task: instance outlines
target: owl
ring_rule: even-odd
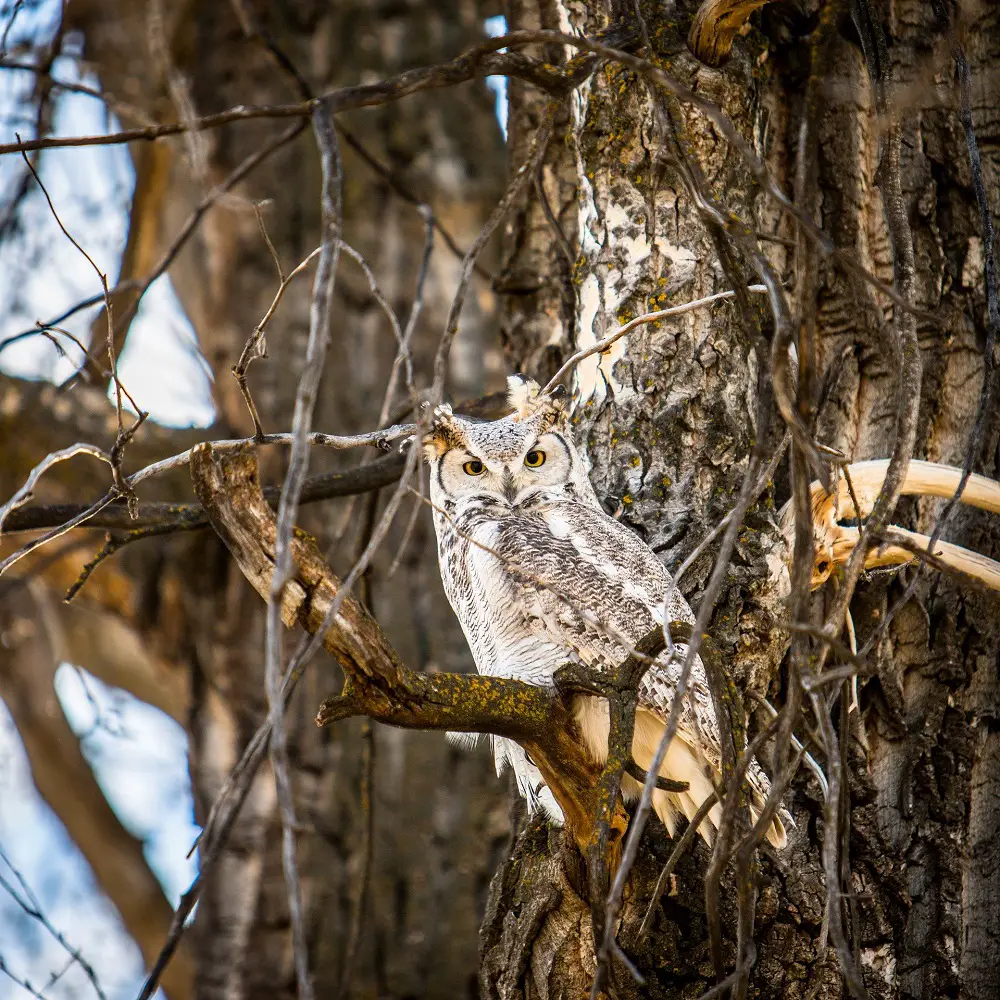
[[[511,414],[495,421],[481,421],[456,415],[447,404],[435,408],[424,442],[443,587],[462,627],[480,673],[551,687],[556,669],[572,661],[610,673],[630,655],[630,647],[666,621],[694,622],[694,615],[652,550],[631,530],[605,513],[589,480],[586,465],[571,436],[564,393],[542,394],[536,383],[514,375],[508,380]],[[676,734],[667,750],[660,775],[688,785],[686,792],[654,791],[652,806],[672,836],[681,815],[690,820],[710,793],[721,770],[720,736],[703,664],[695,658]],[[648,771],[669,715],[683,666],[683,646],[679,657],[650,667],[640,686],[632,750],[636,764]],[[523,749],[508,738],[492,738],[498,774],[509,766],[530,809],[543,809],[556,821],[563,819],[557,802]],[[607,700],[591,695],[575,695],[570,707],[584,749],[602,765],[608,754],[609,720]],[[747,770],[752,812],[756,817],[769,792],[769,780],[755,760]],[[699,830],[710,844],[722,816],[717,804]],[[772,845],[783,847],[787,838],[782,820],[776,817],[767,834]],[[628,801],[641,795],[641,784],[624,775],[621,792]]]

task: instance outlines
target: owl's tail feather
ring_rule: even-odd
[[[680,815],[691,822],[702,804],[714,791],[713,781],[720,778],[718,769],[684,732],[678,732],[668,746],[659,774],[664,778],[687,783],[687,790],[679,793],[658,790],[653,793],[652,807],[673,837]],[[601,762],[607,759],[609,728],[607,701],[589,696],[578,696],[574,702],[574,714],[586,747]],[[636,717],[631,755],[640,767],[648,771],[655,755],[664,729],[663,719],[648,711],[638,710]],[[750,811],[755,822],[764,806],[770,787],[767,777],[754,761],[747,772],[751,795]],[[711,847],[722,818],[722,807],[716,803],[699,826],[698,832]],[[766,837],[779,850],[787,844],[785,824],[792,818],[783,810],[771,823]],[[630,802],[641,795],[641,785],[626,774],[621,781],[622,793]]]
[[[659,772],[662,777],[688,783],[688,790],[678,793],[655,791],[652,800],[653,808],[673,837],[678,817],[682,815],[691,823],[703,802],[713,793],[713,785],[707,774],[719,777],[713,766],[698,749],[678,734],[671,742]],[[651,764],[663,729],[662,721],[648,713],[640,712],[637,717],[633,746],[633,755],[637,763],[645,769]],[[766,801],[768,786],[767,778],[754,763],[750,768],[751,801],[750,806],[751,818],[756,822]],[[710,847],[722,820],[721,805],[715,804],[700,825],[698,832]],[[773,820],[767,832],[767,840],[779,850],[787,844],[787,836],[782,816],[778,815]],[[640,790],[636,783],[635,792]]]

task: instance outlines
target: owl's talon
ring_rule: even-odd
[[[690,786],[688,782],[678,781],[657,775],[656,786],[658,790],[678,793],[688,791]],[[625,770],[629,776],[644,785],[647,779],[648,772],[639,766],[633,758],[626,763]]]
[[[607,680],[597,676],[581,664],[572,662],[564,665],[556,670],[553,675],[553,683],[559,693],[564,697],[580,693],[586,693],[601,697],[608,697],[614,690]]]

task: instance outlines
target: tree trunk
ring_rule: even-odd
[[[917,588],[874,647],[877,675],[861,682],[860,709],[849,715],[850,823],[847,878],[850,943],[872,997],[995,996],[1000,989],[997,701],[1000,636],[995,599],[946,576],[921,570]],[[571,99],[543,170],[544,190],[575,259],[569,264],[534,192],[520,208],[504,266],[538,293],[507,302],[503,327],[514,365],[544,380],[569,356],[637,315],[727,289],[731,279],[758,280],[749,264],[726,268],[682,178],[671,128],[702,171],[707,192],[757,231],[795,242],[796,225],[752,179],[745,161],[707,118],[660,93],[667,124],[658,130],[648,93],[639,77],[609,64]],[[576,419],[599,494],[675,569],[734,504],[755,438],[761,369],[773,334],[762,299],[749,327],[732,302],[639,328],[604,355],[582,362],[575,377]],[[918,320],[923,378],[916,457],[962,466],[983,381],[986,316],[982,232],[961,125],[949,38],[927,3],[876,4],[891,54],[893,100],[903,128],[902,191],[916,249],[915,303],[929,315]],[[563,836],[534,823],[523,830],[493,882],[481,942],[481,994],[500,998],[586,995],[596,968],[588,902],[578,856]],[[794,190],[816,4],[766,7],[720,69],[700,64],[686,48],[690,3],[674,11],[642,4],[658,65],[727,113],[785,191]],[[824,922],[822,793],[807,770],[787,796],[796,824],[785,851],[765,850],[757,883],[752,996],[836,998],[847,993]],[[887,283],[893,280],[893,258],[877,184],[880,138],[864,52],[849,18],[835,31],[821,90],[827,106],[820,120],[816,203],[807,206],[832,238]],[[898,371],[875,336],[879,318],[864,313],[854,278],[821,258],[814,298],[796,303],[802,317],[814,308],[817,358],[814,434],[853,461],[890,455]],[[705,918],[704,875],[710,852],[700,841],[680,864],[645,941],[637,933],[671,843],[660,825],[651,823],[627,888],[616,939],[647,980],[642,988],[617,964],[613,996],[697,997],[714,983]],[[739,689],[783,700],[787,618],[773,568],[784,547],[773,512],[790,494],[781,478],[748,515],[710,630]],[[973,77],[973,112],[992,209],[999,205],[996,141],[998,11],[984,6],[963,34]],[[616,4],[512,4],[510,29],[572,26],[591,37],[609,26]],[[851,607],[860,648],[906,589],[910,572],[865,580]],[[987,514],[959,506],[944,537],[995,556],[1000,534]],[[510,131],[514,162],[537,124],[537,102],[523,87],[511,86]],[[783,281],[801,296],[803,264],[784,243],[764,242],[764,250]],[[902,503],[893,522],[930,534],[940,504]],[[997,477],[998,425],[992,416],[976,452],[976,471]],[[720,901],[731,971],[736,952],[735,885],[730,872]],[[682,590],[697,609],[717,544],[683,577]],[[555,44],[544,58],[566,59]],[[631,4],[619,12],[635,25]]]

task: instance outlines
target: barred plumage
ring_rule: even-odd
[[[445,405],[435,411],[432,429],[424,439],[443,583],[481,672],[548,686],[556,669],[571,660],[611,670],[628,656],[631,647],[665,620],[695,621],[690,608],[672,582],[654,553],[634,533],[604,512],[589,481],[584,461],[573,443],[562,397],[541,395],[536,384],[515,376],[509,380],[513,414],[496,421],[478,421],[456,415]],[[689,783],[687,792],[654,792],[653,807],[672,835],[679,814],[691,819],[712,788],[721,763],[718,729],[703,664],[695,659],[679,725],[660,772],[665,777]],[[640,767],[648,768],[668,718],[683,659],[649,669],[640,688],[632,756]],[[509,764],[529,805],[561,820],[560,808],[521,748],[509,740],[496,738],[494,748],[498,773]],[[573,710],[585,747],[597,761],[607,759],[608,725],[607,701],[583,694],[574,699]],[[769,780],[754,760],[747,772],[755,813],[769,792]],[[717,805],[699,830],[708,842],[721,817]],[[784,824],[776,818],[767,836],[776,847],[785,845]],[[627,799],[639,795],[640,786],[627,776],[621,786]]]

